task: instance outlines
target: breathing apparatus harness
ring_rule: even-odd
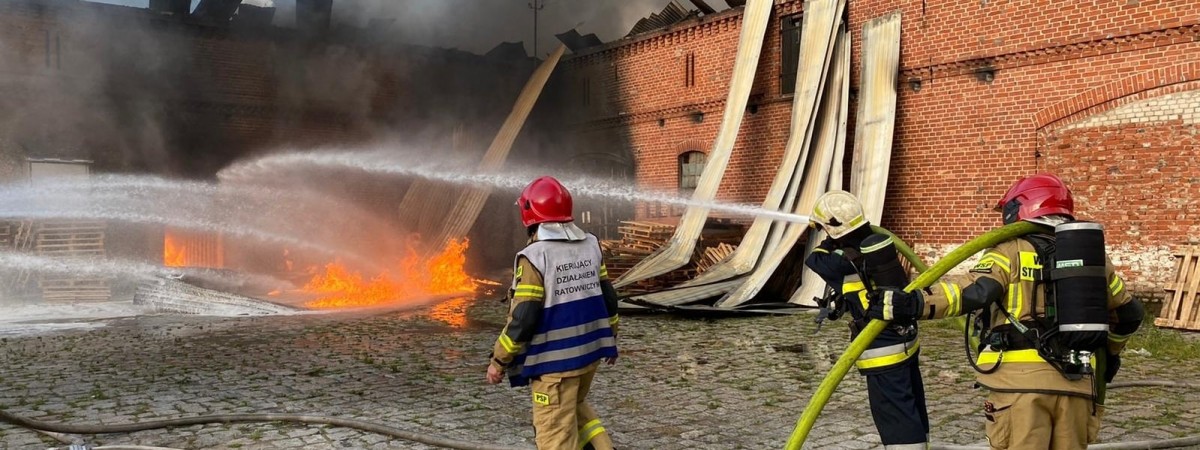
[[[1031,298],[1031,321],[1021,322],[997,300],[975,313],[968,313],[964,339],[968,362],[978,373],[989,374],[996,372],[1002,364],[1005,350],[1035,349],[1039,356],[1072,382],[1094,374],[1091,355],[1107,341],[1107,306],[1108,290],[1102,225],[1090,222],[1066,222],[1056,226],[1053,234],[1033,234],[1022,237],[1034,247],[1037,259],[1030,261],[1023,257],[1019,268],[1021,280],[1034,282]],[[980,339],[975,349],[981,353],[985,347],[999,353],[997,362],[989,368],[980,368],[971,353],[972,335]],[[1009,323],[990,329],[993,307],[1002,313]],[[1037,311],[1036,292],[1044,292],[1044,311]]]
[[[847,252],[843,255],[853,264],[868,294],[874,295],[879,287],[902,287],[910,283],[908,273],[900,263],[900,255],[895,244],[893,236],[877,232],[866,236],[861,242],[858,249]],[[848,302],[854,300],[846,299],[838,289],[831,285],[826,285],[824,297],[814,298],[820,309],[816,318],[817,329],[814,333],[819,331],[825,320],[836,320],[845,312],[849,310]],[[914,322],[903,323],[894,321],[887,326],[901,336],[908,336],[917,330]],[[868,323],[866,318],[856,318],[851,323],[852,334],[856,335]],[[872,297],[870,301],[878,301]]]

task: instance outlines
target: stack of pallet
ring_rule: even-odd
[[[104,222],[76,221],[40,222],[34,235],[33,249],[40,256],[58,259],[75,259],[102,258],[106,255],[104,243],[106,226]],[[45,275],[38,282],[44,302],[92,302],[109,300],[111,296],[111,289],[107,278]]]
[[[623,221],[618,229],[622,237],[620,240],[601,241],[601,246],[606,262],[610,279],[616,279],[664,245],[674,234],[674,226],[651,222]],[[733,225],[726,223],[714,223],[712,227],[705,228],[690,264],[660,276],[635,283],[629,292],[646,292],[677,285],[691,279],[733,252],[744,233],[744,229],[739,225]]]
[[[737,246],[722,242],[712,247],[705,247],[702,252],[698,252],[701,256],[695,263],[697,273],[702,273],[731,254]]]
[[[610,279],[618,278],[643,259],[651,254],[664,244],[672,235],[674,231],[674,226],[649,222],[623,221],[618,229],[622,237],[620,240],[601,241],[601,247],[605,257],[606,265]]]
[[[1170,294],[1155,323],[1157,326],[1190,330],[1200,330],[1200,302],[1197,298],[1200,293],[1200,247],[1194,246],[1189,246],[1179,253],[1175,254],[1176,260],[1173,283],[1169,284],[1164,290]]]
[[[11,222],[0,222],[0,248],[5,249],[9,249],[13,247],[14,235],[15,228]]]

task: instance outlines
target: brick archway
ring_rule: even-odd
[[[1093,89],[1039,112],[1037,117],[1038,151],[1044,168],[1064,178],[1074,194],[1078,218],[1106,223],[1105,239],[1111,255],[1130,271],[1129,285],[1158,286],[1168,283],[1173,262],[1170,247],[1195,240],[1200,234],[1200,209],[1195,209],[1195,199],[1200,198],[1200,169],[1193,162],[1200,157],[1200,117],[1193,108],[1200,100],[1200,63],[1190,63],[1138,74]]]
[[[703,153],[708,154],[711,148],[711,142],[707,142],[697,139],[689,139],[677,144],[674,150],[675,155],[678,156],[691,151],[697,151]]]
[[[1136,94],[1155,90],[1163,87],[1182,84],[1191,81],[1200,80],[1200,62],[1191,62],[1144,72],[1094,88],[1050,106],[1034,114],[1036,129],[1041,130],[1053,124],[1071,122],[1068,119],[1090,116],[1124,104],[1143,99]],[[1170,93],[1159,90],[1155,95]]]

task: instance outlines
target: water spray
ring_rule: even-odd
[[[485,173],[470,169],[465,161],[430,161],[428,154],[410,155],[394,152],[368,151],[364,152],[298,152],[269,155],[250,161],[236,164],[221,171],[217,176],[223,180],[250,179],[259,174],[306,168],[323,169],[347,169],[382,175],[424,179],[456,185],[482,187],[517,192],[538,176],[545,175],[544,171],[507,171],[503,173]],[[702,208],[737,215],[769,218],[781,221],[804,224],[809,222],[808,216],[761,208],[753,205],[712,201],[699,201],[664,192],[648,192],[639,190],[627,184],[567,173],[557,177],[576,196],[603,198],[633,202],[655,202],[677,206]]]

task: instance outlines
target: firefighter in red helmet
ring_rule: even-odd
[[[966,313],[979,336],[977,359],[969,361],[977,372],[977,383],[989,391],[983,410],[988,440],[992,449],[1083,449],[1096,440],[1103,408],[1096,394],[1103,383],[1112,381],[1120,367],[1120,354],[1130,336],[1139,328],[1144,314],[1142,303],[1127,292],[1123,281],[1105,255],[1102,227],[1097,223],[1076,221],[1072,193],[1057,176],[1039,173],[1016,181],[995,205],[1005,224],[1026,221],[1043,226],[1037,233],[1007,240],[984,252],[980,260],[961,279],[943,281],[924,295],[925,320]],[[921,292],[906,294],[895,289],[890,295],[922,298]],[[1098,370],[1097,360],[1105,360],[1104,371]]]
[[[533,180],[522,192],[517,202],[530,243],[516,255],[508,320],[495,344],[486,380],[495,385],[507,374],[512,386],[531,385],[536,442],[539,449],[613,449],[613,444],[598,415],[585,400],[601,360],[613,364],[617,358],[616,335],[618,326],[617,295],[608,279],[597,238],[581,230],[573,223],[571,195],[557,179],[546,176]]]

